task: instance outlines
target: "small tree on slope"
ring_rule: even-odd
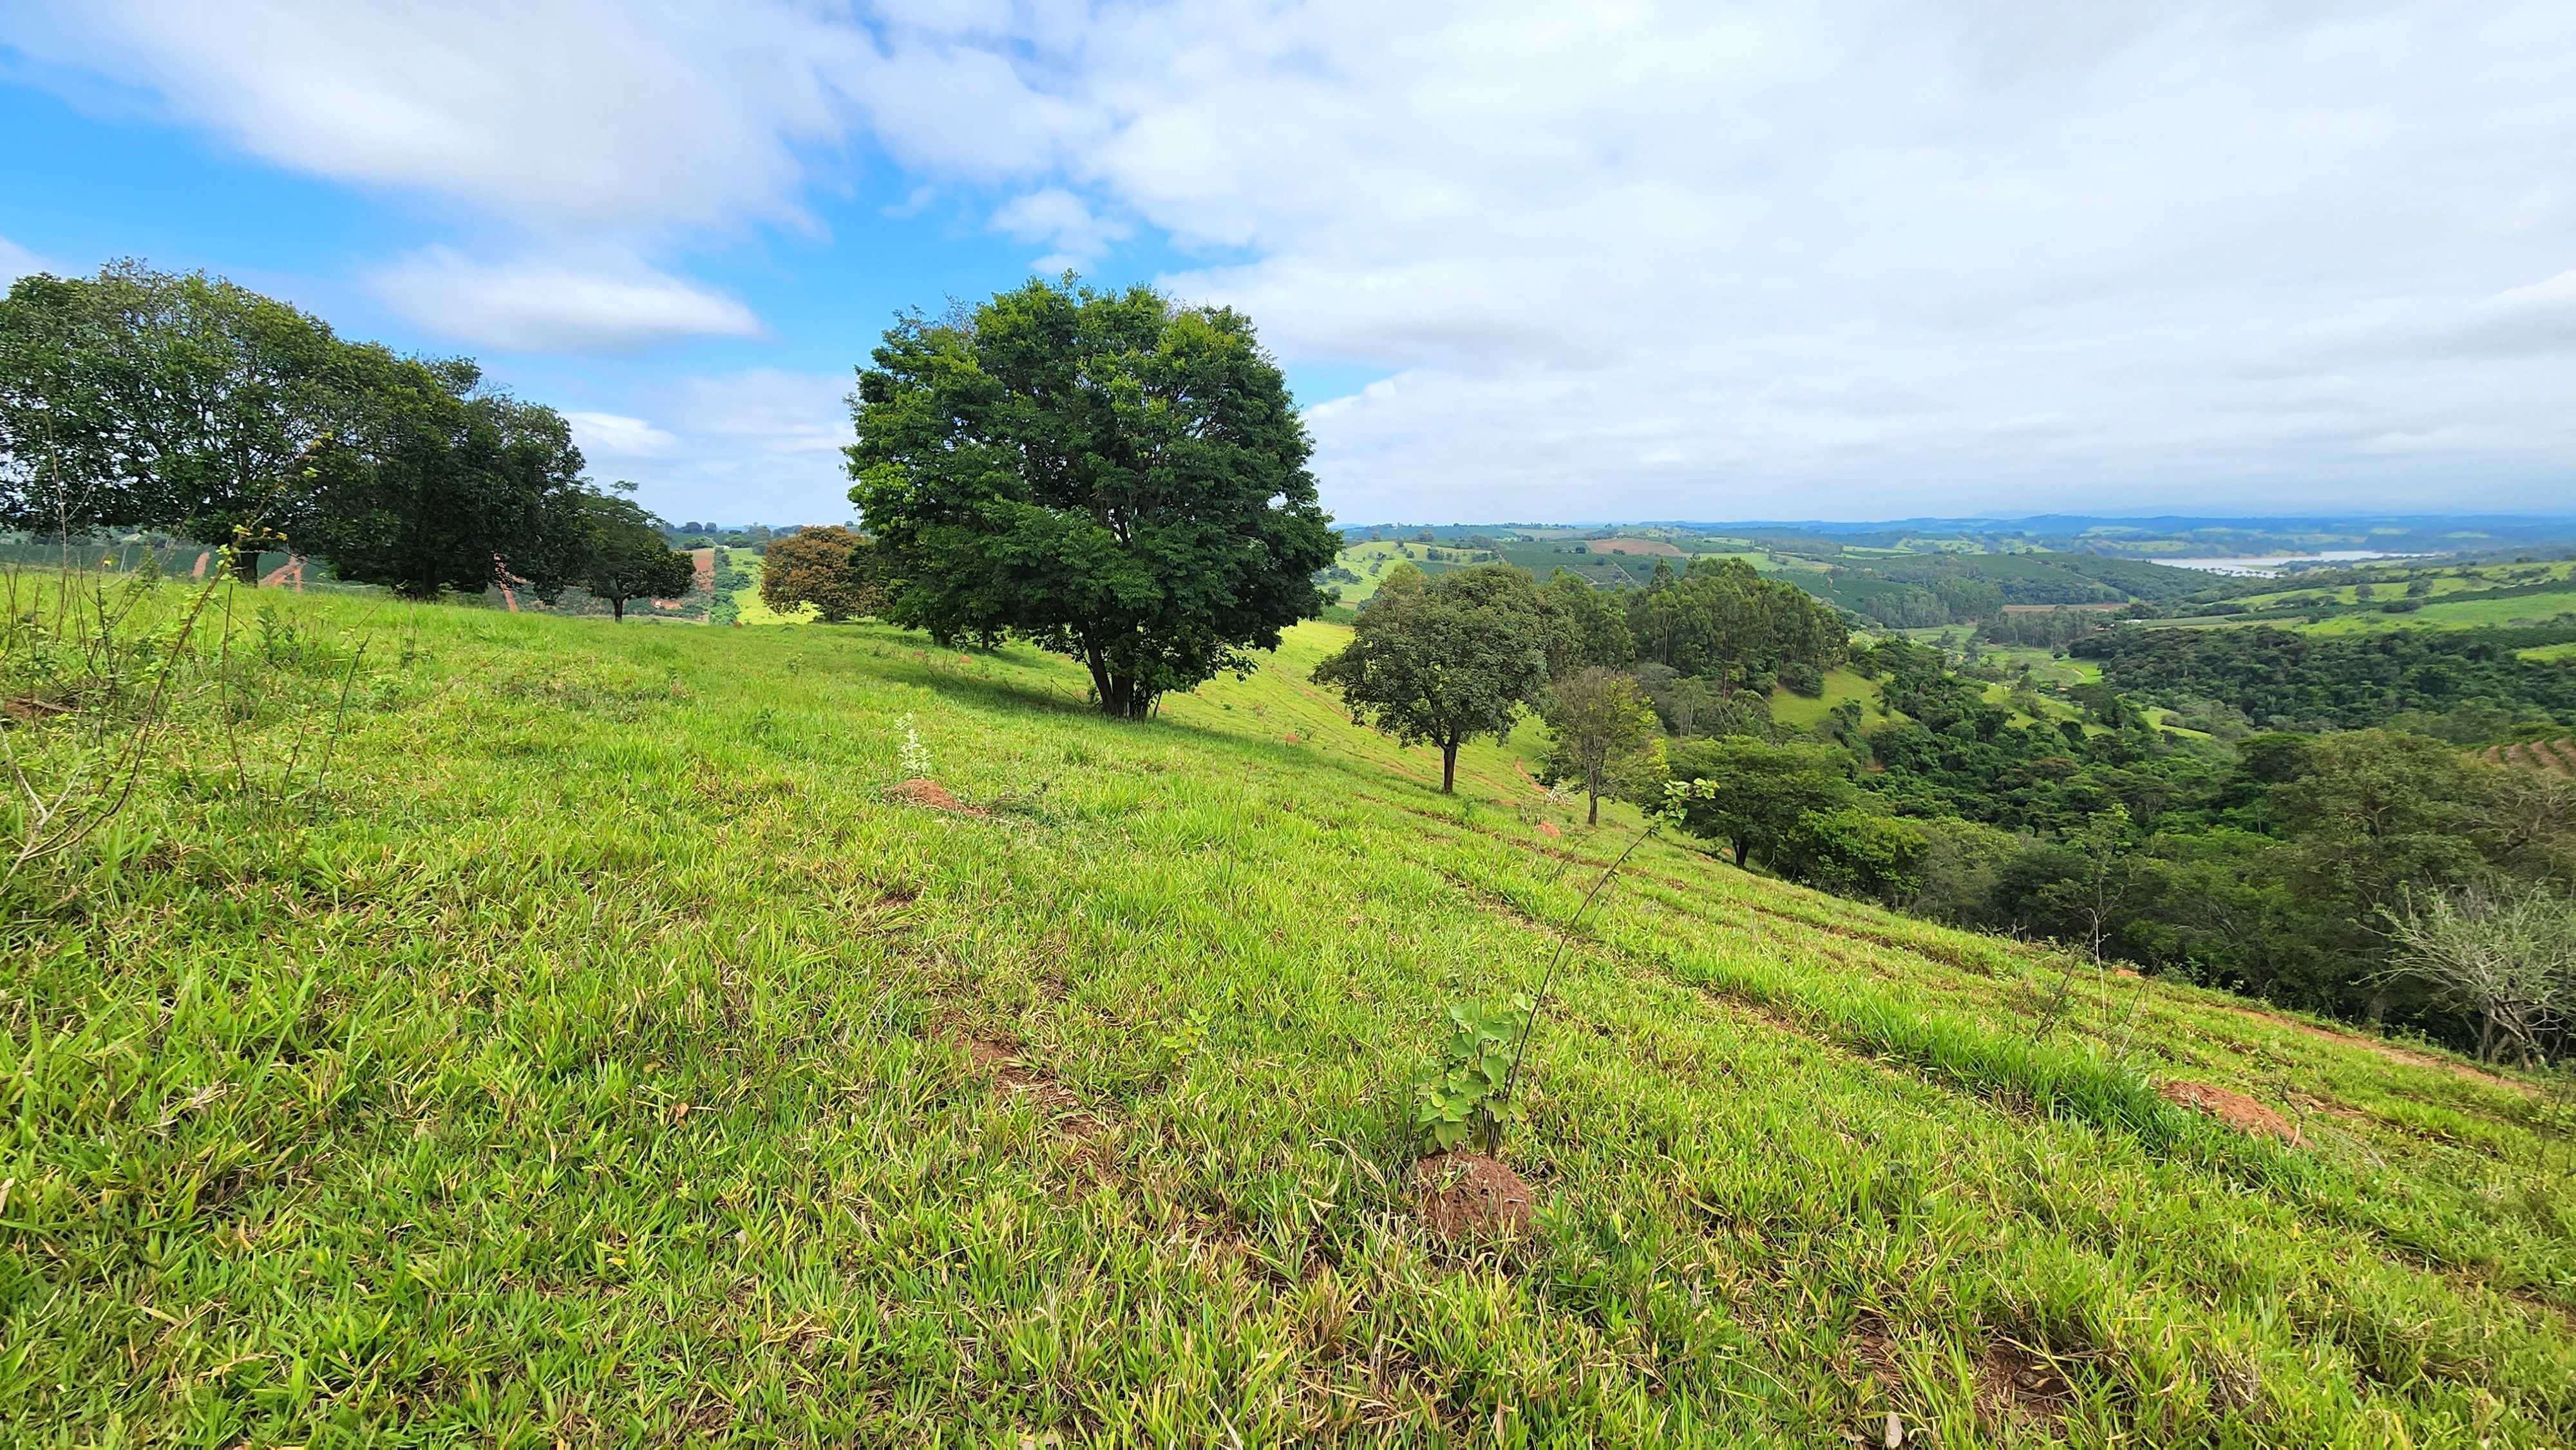
[[[1392,576],[1361,612],[1350,644],[1317,666],[1312,679],[1341,693],[1356,719],[1409,743],[1432,744],[1443,752],[1442,792],[1453,792],[1457,751],[1465,741],[1479,735],[1503,736],[1548,680],[1548,623],[1529,575],[1508,566],[1484,565],[1450,573],[1425,586]]]
[[[611,606],[613,618],[621,621],[627,602],[637,599],[675,598],[693,588],[696,564],[691,556],[667,546],[653,516],[630,499],[598,494],[584,501],[586,532],[582,553],[571,581]]]
[[[1588,794],[1588,823],[1597,825],[1599,798],[1649,777],[1662,777],[1661,726],[1634,677],[1618,671],[1594,665],[1558,681],[1549,692],[1544,714],[1555,737],[1548,766],[1550,778],[1580,781]]]

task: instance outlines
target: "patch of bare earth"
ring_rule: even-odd
[[[1417,1213],[1435,1232],[1448,1239],[1516,1237],[1528,1229],[1534,1205],[1534,1191],[1514,1170],[1483,1154],[1446,1152],[1419,1159],[1410,1173],[1417,1196]]]
[[[936,781],[924,776],[907,780],[888,788],[887,795],[894,800],[926,809],[974,817],[982,817],[988,814],[984,810],[960,801]]]
[[[1049,1073],[1029,1067],[1013,1047],[990,1039],[958,1038],[956,1044],[964,1050],[974,1071],[1000,1093],[1028,1096],[1044,1119],[1066,1134],[1079,1138],[1098,1133],[1104,1125],[1084,1109],[1080,1098]]]
[[[2046,1359],[2015,1345],[1999,1342],[1990,1347],[1979,1366],[1975,1400],[1981,1420],[1999,1425],[2018,1417],[2053,1424],[2062,1418],[2075,1400],[2073,1385]]]
[[[2301,1140],[2297,1129],[2277,1111],[2246,1095],[2210,1085],[2166,1080],[2155,1085],[2159,1095],[2171,1102],[2214,1119],[2248,1135],[2268,1137],[2295,1145]]]

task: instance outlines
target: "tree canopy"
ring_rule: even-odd
[[[20,277],[0,303],[0,521],[68,536],[105,526],[150,527],[237,549],[236,566],[249,578],[262,548],[323,553],[339,576],[422,597],[450,587],[478,591],[507,573],[550,595],[579,563],[585,533],[583,461],[561,414],[483,386],[480,370],[466,359],[405,359],[378,345],[343,342],[318,318],[218,278],[158,273],[126,261],[88,278]]]
[[[598,493],[584,498],[585,536],[571,582],[610,605],[613,619],[621,620],[628,601],[675,598],[691,590],[695,579],[695,561],[689,554],[672,549],[666,544],[659,519],[628,498]]]
[[[937,321],[913,314],[886,332],[852,399],[857,441],[848,450],[853,500],[881,552],[891,619],[947,641],[1017,636],[1085,663],[1102,711],[1142,718],[1162,694],[1250,664],[1248,650],[1274,648],[1285,625],[1319,614],[1323,601],[1312,580],[1339,548],[1306,466],[1312,446],[1277,366],[1259,349],[1249,320],[1227,308],[1180,307],[1147,286],[1100,293],[1069,280],[1032,283]]]
[[[838,622],[875,611],[882,606],[882,593],[869,576],[869,540],[841,525],[807,527],[771,542],[765,553],[761,584],[762,602],[773,611],[786,614],[810,604],[824,622]]]
[[[1476,735],[1506,735],[1522,709],[1535,701],[1548,680],[1547,617],[1529,574],[1505,565],[1481,565],[1444,574],[1426,584],[1391,581],[1360,610],[1350,644],[1315,667],[1314,682],[1339,691],[1358,719],[1409,743],[1432,744],[1443,752],[1442,791],[1453,792],[1458,749]]]
[[[1663,739],[1659,720],[1634,676],[1594,665],[1557,680],[1547,693],[1544,714],[1553,735],[1547,778],[1578,781],[1587,793],[1588,823],[1598,825],[1598,800],[1622,786],[1662,779]]]

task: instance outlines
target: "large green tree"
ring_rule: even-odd
[[[761,599],[770,610],[784,614],[811,605],[823,621],[835,623],[882,608],[883,592],[872,579],[873,551],[868,539],[842,525],[809,526],[771,542],[764,553]]]
[[[1442,751],[1442,791],[1453,792],[1457,751],[1471,737],[1507,734],[1523,709],[1537,700],[1548,679],[1548,619],[1529,574],[1505,565],[1484,565],[1447,573],[1424,585],[1392,578],[1360,611],[1350,644],[1315,667],[1314,682],[1338,690],[1358,718],[1406,742],[1434,745]]]
[[[658,518],[628,498],[595,492],[582,498],[582,535],[570,582],[610,605],[613,618],[622,622],[625,606],[634,599],[675,599],[694,587],[696,566],[692,555],[668,547]]]
[[[1274,648],[1285,625],[1319,614],[1323,599],[1311,580],[1339,548],[1306,467],[1312,446],[1277,366],[1260,350],[1248,319],[1229,309],[1179,306],[1148,287],[1101,293],[1071,282],[1035,282],[938,321],[914,315],[888,330],[853,394],[852,498],[879,548],[893,622],[925,628],[942,641],[1018,636],[1085,663],[1102,711],[1142,718],[1162,694],[1250,665],[1248,650]]]
[[[315,441],[349,429],[358,405],[353,353],[319,318],[202,272],[174,276],[122,261],[89,278],[23,277],[0,304],[0,460],[0,508],[16,523],[64,534],[105,525],[146,525],[213,542],[240,542],[236,568],[254,579],[259,549],[301,546],[323,506],[308,463]]]
[[[326,498],[311,532],[339,578],[384,585],[408,597],[430,598],[447,589],[478,593],[498,581],[522,580],[540,597],[552,597],[579,569],[592,490],[582,477],[583,460],[565,419],[552,409],[481,389],[478,369],[462,360],[429,365],[379,354],[372,361],[360,426],[313,465]]]

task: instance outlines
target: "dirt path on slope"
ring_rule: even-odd
[[[258,581],[261,588],[292,584],[292,592],[301,593],[305,560],[300,556],[290,555],[288,561]]]

